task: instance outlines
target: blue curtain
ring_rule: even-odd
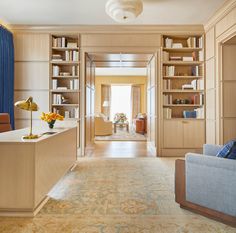
[[[13,37],[12,33],[2,26],[0,24],[0,113],[9,113],[12,127],[14,130],[14,52]]]

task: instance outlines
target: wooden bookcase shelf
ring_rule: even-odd
[[[75,35],[67,34],[62,35],[52,34],[51,37],[51,48],[50,52],[51,56],[50,65],[50,108],[52,112],[56,112],[64,116],[66,121],[68,120],[73,121],[77,121],[80,117],[79,100],[80,102],[80,80],[79,76],[80,70],[80,53],[79,55],[80,45],[79,34],[73,34]],[[65,89],[56,89],[60,87]],[[64,101],[67,104],[63,104]]]
[[[205,66],[204,57],[204,35],[163,35],[162,42],[162,58],[161,62],[162,66],[162,82],[161,89],[163,110],[162,108],[163,119],[189,119],[185,116],[194,116],[193,111],[196,111],[196,118],[192,119],[205,119],[204,108],[204,100],[205,86],[204,79],[205,75],[204,70]],[[184,102],[190,104],[176,104],[176,102]]]

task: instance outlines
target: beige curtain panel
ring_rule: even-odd
[[[101,88],[101,107],[102,113],[108,117],[110,116],[110,112],[111,98],[111,85],[102,85]],[[106,106],[103,105],[105,104]]]
[[[131,98],[132,114],[132,119],[134,119],[137,115],[137,114],[141,112],[141,86],[139,85],[133,85],[131,89]]]

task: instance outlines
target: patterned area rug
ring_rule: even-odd
[[[129,132],[127,132],[125,128],[121,128],[117,127],[117,131],[115,134],[113,131],[113,134],[109,136],[96,136],[95,139],[97,141],[146,141],[146,136],[141,134],[137,133],[132,129],[131,128]]]
[[[51,198],[48,202],[36,217],[32,219],[28,218],[0,218],[0,232],[3,233],[236,233],[235,229],[220,223],[182,209],[174,202],[174,159],[145,158],[131,159],[114,159],[82,158],[74,170],[66,175],[50,194]]]

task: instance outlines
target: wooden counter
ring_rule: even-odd
[[[57,128],[50,130],[47,128],[34,129],[34,134],[42,134],[46,132],[56,132],[51,135],[42,135],[39,139],[31,140],[23,140],[22,136],[28,133],[29,129],[23,129],[4,133],[0,133],[0,216],[35,216],[47,201],[47,195],[52,188],[67,171],[75,165],[77,155],[76,153],[77,149],[76,142],[77,138],[76,127],[70,128]]]

